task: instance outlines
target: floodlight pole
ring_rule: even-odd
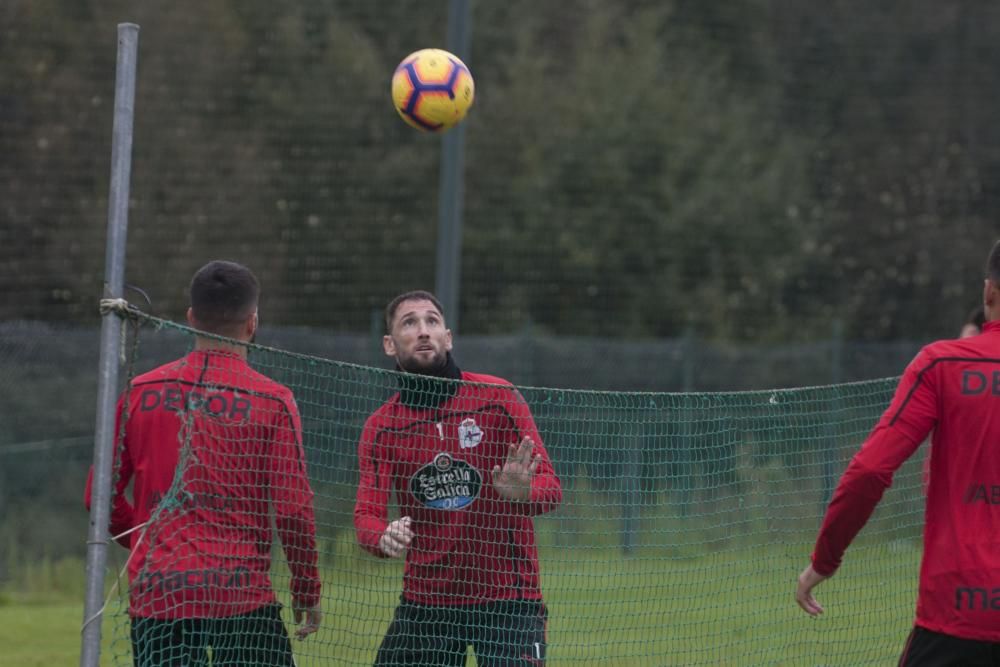
[[[439,214],[435,292],[443,306],[448,324],[453,333],[457,333],[459,321],[459,291],[462,230],[462,208],[464,193],[464,148],[465,126],[461,123],[443,135],[440,175]],[[470,0],[450,0],[448,13],[447,48],[469,66],[469,34]]]
[[[94,445],[92,494],[87,545],[85,602],[81,642],[80,667],[99,667],[104,593],[104,577],[107,559],[110,512],[116,400],[118,385],[118,355],[122,332],[120,318],[113,312],[105,312],[102,317],[98,379],[98,394]],[[134,112],[137,54],[139,26],[132,23],[122,23],[117,26],[118,39],[107,234],[103,298],[121,298],[123,293]]]

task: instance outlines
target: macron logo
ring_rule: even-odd
[[[994,588],[990,590],[985,588],[973,587],[958,587],[956,590],[956,597],[955,608],[958,610],[976,611],[974,610],[987,611],[1000,611],[1000,588]]]

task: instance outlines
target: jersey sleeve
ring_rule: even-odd
[[[359,481],[356,494],[356,502],[354,510],[354,523],[357,541],[364,549],[377,556],[384,556],[379,547],[379,541],[388,524],[388,504],[390,499],[392,472],[391,462],[379,452],[376,442],[376,416],[372,415],[367,421],[363,429],[358,448]]]
[[[909,365],[900,381],[891,403],[868,438],[852,459],[835,490],[818,536],[812,558],[814,570],[824,576],[831,576],[840,565],[846,549],[867,522],[886,489],[891,485],[894,473],[915,451],[933,428],[937,420],[937,385],[933,371],[934,363],[925,350],[921,351]]]
[[[313,493],[309,483],[303,446],[300,415],[294,401],[290,398],[283,402],[283,409],[277,414],[270,454],[270,492],[275,511],[276,526],[292,576],[291,591],[295,604],[300,607],[313,607],[319,603],[321,585],[318,570],[318,556],[316,547]]]
[[[111,536],[115,536],[116,541],[125,548],[130,548],[131,535],[121,535],[134,527],[133,508],[126,495],[126,490],[133,474],[133,468],[131,458],[127,448],[127,441],[120,438],[124,397],[120,397],[117,404],[114,437],[114,446],[112,470],[113,492],[112,505],[108,531]],[[92,505],[94,469],[92,465],[89,470],[84,493],[84,507],[89,511]]]
[[[532,481],[531,495],[528,503],[521,503],[522,508],[528,515],[535,516],[551,511],[562,503],[562,491],[561,484],[535,423],[529,407],[521,394],[512,387],[507,402],[507,408],[515,422],[518,433],[518,440],[528,436],[534,443],[534,453],[539,456],[539,463]]]

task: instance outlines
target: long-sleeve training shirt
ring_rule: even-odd
[[[815,546],[812,565],[819,574],[830,575],[839,567],[844,551],[868,519],[896,471],[933,429],[925,514],[924,542],[915,625],[957,637],[1000,642],[1000,322],[987,322],[980,336],[935,342],[923,348],[906,369],[890,405],[845,472],[833,496]]]
[[[294,602],[303,607],[318,605],[320,592],[311,489],[307,477],[298,410],[290,390],[253,370],[243,358],[225,351],[194,351],[183,358],[137,377],[119,401],[116,434],[120,432],[123,411],[127,409],[124,439],[116,443],[115,485],[110,530],[113,535],[150,521],[126,537],[131,552],[128,564],[131,615],[161,618],[201,618],[237,615],[276,602],[269,577],[272,545],[271,508],[291,573],[291,589]],[[89,509],[92,491],[88,482],[85,501]],[[131,502],[125,494],[131,483]]]
[[[411,517],[414,536],[406,555],[403,596],[408,601],[432,605],[471,605],[499,599],[541,599],[538,557],[532,517],[557,507],[562,499],[562,489],[529,410],[521,395],[505,380],[493,376],[461,372],[463,382],[499,385],[463,384],[438,407],[413,408],[403,404],[397,394],[367,419],[359,444],[360,479],[354,513],[357,541],[372,554],[383,556],[377,544],[387,526],[390,495],[395,492],[401,515]],[[500,497],[493,485],[493,466],[504,466],[510,444],[519,443],[525,435],[534,441],[534,453],[542,456],[531,486],[530,499],[520,503]]]

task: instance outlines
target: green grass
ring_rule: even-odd
[[[80,637],[79,632],[82,616],[82,604],[77,601],[60,603],[51,602],[39,604],[6,604],[0,607],[0,643],[4,648],[4,664],[32,667],[47,667],[51,665],[71,665],[79,660]]]
[[[827,611],[820,619],[811,619],[798,609],[793,600],[795,580],[809,552],[801,543],[749,549],[723,549],[697,557],[678,557],[673,550],[646,548],[627,560],[611,548],[545,548],[542,555],[543,585],[549,610],[549,665],[773,665],[818,666],[891,664],[897,658],[912,621],[920,549],[911,540],[884,544],[855,544],[839,575],[816,590]],[[359,552],[346,535],[328,548],[336,565],[326,567],[324,579],[325,619],[319,634],[296,644],[299,666],[370,664],[399,597],[401,563],[376,560]],[[4,665],[73,665],[78,661],[82,595],[72,599],[37,591],[29,596],[7,594],[0,599],[0,646],[4,646]],[[129,665],[127,619],[114,602],[104,626],[104,665]],[[285,576],[275,576],[276,589],[287,589]]]
[[[79,664],[81,638],[80,631],[83,614],[83,607],[81,599],[58,601],[48,597],[44,601],[4,598],[0,599],[0,644],[3,648],[0,664],[22,667],[47,667]],[[102,653],[102,665],[113,665],[112,659],[105,649]],[[105,623],[104,646],[110,646],[107,635],[110,625]]]

